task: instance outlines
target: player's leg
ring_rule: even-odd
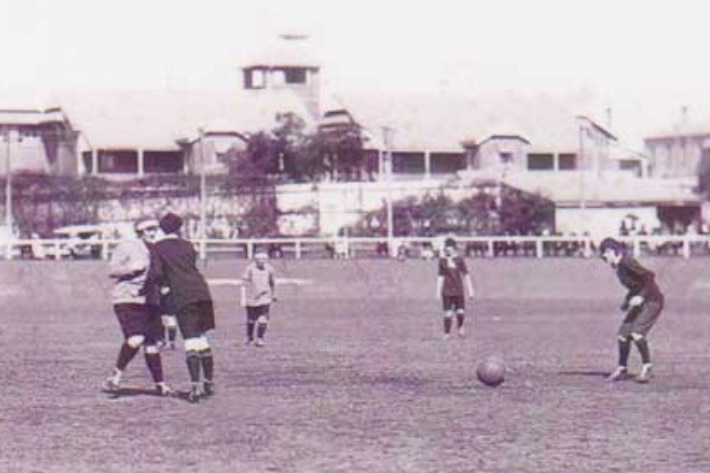
[[[444,338],[445,340],[449,339],[456,307],[453,299],[449,296],[443,296],[442,300],[443,316],[443,326]]]
[[[196,309],[199,314],[198,327],[200,334],[200,343],[198,351],[201,363],[203,375],[203,384],[202,388],[204,396],[210,396],[214,394],[214,361],[213,352],[207,337],[206,333],[216,327],[215,320],[214,308],[211,301],[202,301],[196,305]]]
[[[458,334],[461,338],[465,337],[464,320],[465,322],[465,301],[464,297],[459,297],[461,298],[457,298],[456,307],[456,318]]]
[[[641,355],[642,363],[641,373],[637,376],[636,381],[643,383],[650,381],[652,374],[652,367],[649,342],[646,336],[655,323],[659,316],[663,306],[663,301],[647,301],[643,306],[633,325],[631,335],[633,342]]]
[[[135,356],[144,342],[146,337],[142,334],[142,329],[136,323],[136,315],[140,315],[138,308],[141,306],[134,304],[118,304],[113,307],[124,335],[124,340],[120,348],[112,375],[105,382],[104,387],[109,390],[115,390],[119,388],[123,374],[126,368]]]
[[[256,346],[261,347],[265,346],[265,337],[267,330],[269,322],[269,305],[263,305],[258,307],[258,317],[256,321],[256,332],[257,330]]]
[[[609,380],[614,381],[629,379],[628,366],[628,361],[631,345],[631,337],[624,335],[620,335],[617,337],[618,355],[618,363],[616,369],[608,376]]]
[[[210,396],[215,393],[214,382],[214,359],[212,349],[205,334],[202,334],[200,338],[200,346],[198,352],[200,358],[203,376],[202,392],[206,396]]]
[[[247,306],[246,309],[246,344],[250,345],[250,344],[254,343],[254,339],[256,323],[258,315],[255,307],[251,306]]]
[[[164,378],[159,342],[162,341],[163,327],[161,317],[155,312],[153,312],[148,309],[147,318],[144,348],[144,356],[147,367],[155,384],[158,393],[165,396],[172,394],[172,389],[165,383]]]
[[[200,351],[202,344],[200,337],[191,335],[187,338],[183,332],[184,343],[186,356],[186,363],[190,380],[191,388],[188,397],[188,401],[194,403],[198,401],[202,394],[201,383],[201,367],[202,363],[200,355]]]

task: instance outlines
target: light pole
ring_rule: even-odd
[[[8,230],[12,235],[14,222],[13,223],[12,194],[12,168],[11,149],[14,132],[11,130],[6,128],[3,138],[6,143],[6,180],[5,199],[6,197],[5,206],[6,210],[5,221]]]
[[[386,126],[382,127],[385,150],[385,160],[384,167],[386,187],[386,206],[387,228],[387,240],[390,256],[396,256],[397,249],[394,246],[394,223],[391,192],[392,178],[392,137],[393,129],[389,127]]]
[[[200,249],[200,256],[204,261],[206,257],[206,245],[205,241],[206,235],[206,180],[204,139],[205,135],[203,128],[199,128],[199,137],[200,143],[199,147],[200,159],[200,222],[199,227]]]

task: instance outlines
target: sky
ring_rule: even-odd
[[[383,94],[445,94],[475,96],[497,95],[508,92],[583,97],[601,118],[610,108],[613,128],[619,137],[635,146],[641,137],[677,123],[685,106],[690,121],[701,121],[710,115],[710,61],[705,50],[710,42],[710,7],[698,0],[435,0],[360,0],[356,1],[320,0],[0,0],[0,107],[33,106],[55,91],[82,89],[229,89],[239,82],[239,67],[283,32],[307,33],[322,67],[326,91],[353,91]]]

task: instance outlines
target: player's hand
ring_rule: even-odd
[[[637,307],[643,304],[644,300],[644,299],[641,295],[636,295],[629,300],[629,306],[633,307]]]
[[[627,301],[623,301],[625,302],[620,306],[620,310],[625,312],[629,310],[629,303]]]

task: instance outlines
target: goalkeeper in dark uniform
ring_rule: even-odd
[[[607,237],[600,244],[601,257],[614,268],[621,284],[627,288],[628,292],[621,307],[622,311],[626,312],[624,319],[617,332],[619,360],[618,365],[608,378],[615,381],[631,378],[628,369],[628,360],[632,344],[636,346],[641,356],[642,362],[641,373],[635,378],[639,383],[646,383],[652,378],[652,368],[649,344],[646,336],[659,317],[664,305],[664,297],[655,281],[655,274],[641,265],[637,260],[627,254],[625,246],[622,242]]]

